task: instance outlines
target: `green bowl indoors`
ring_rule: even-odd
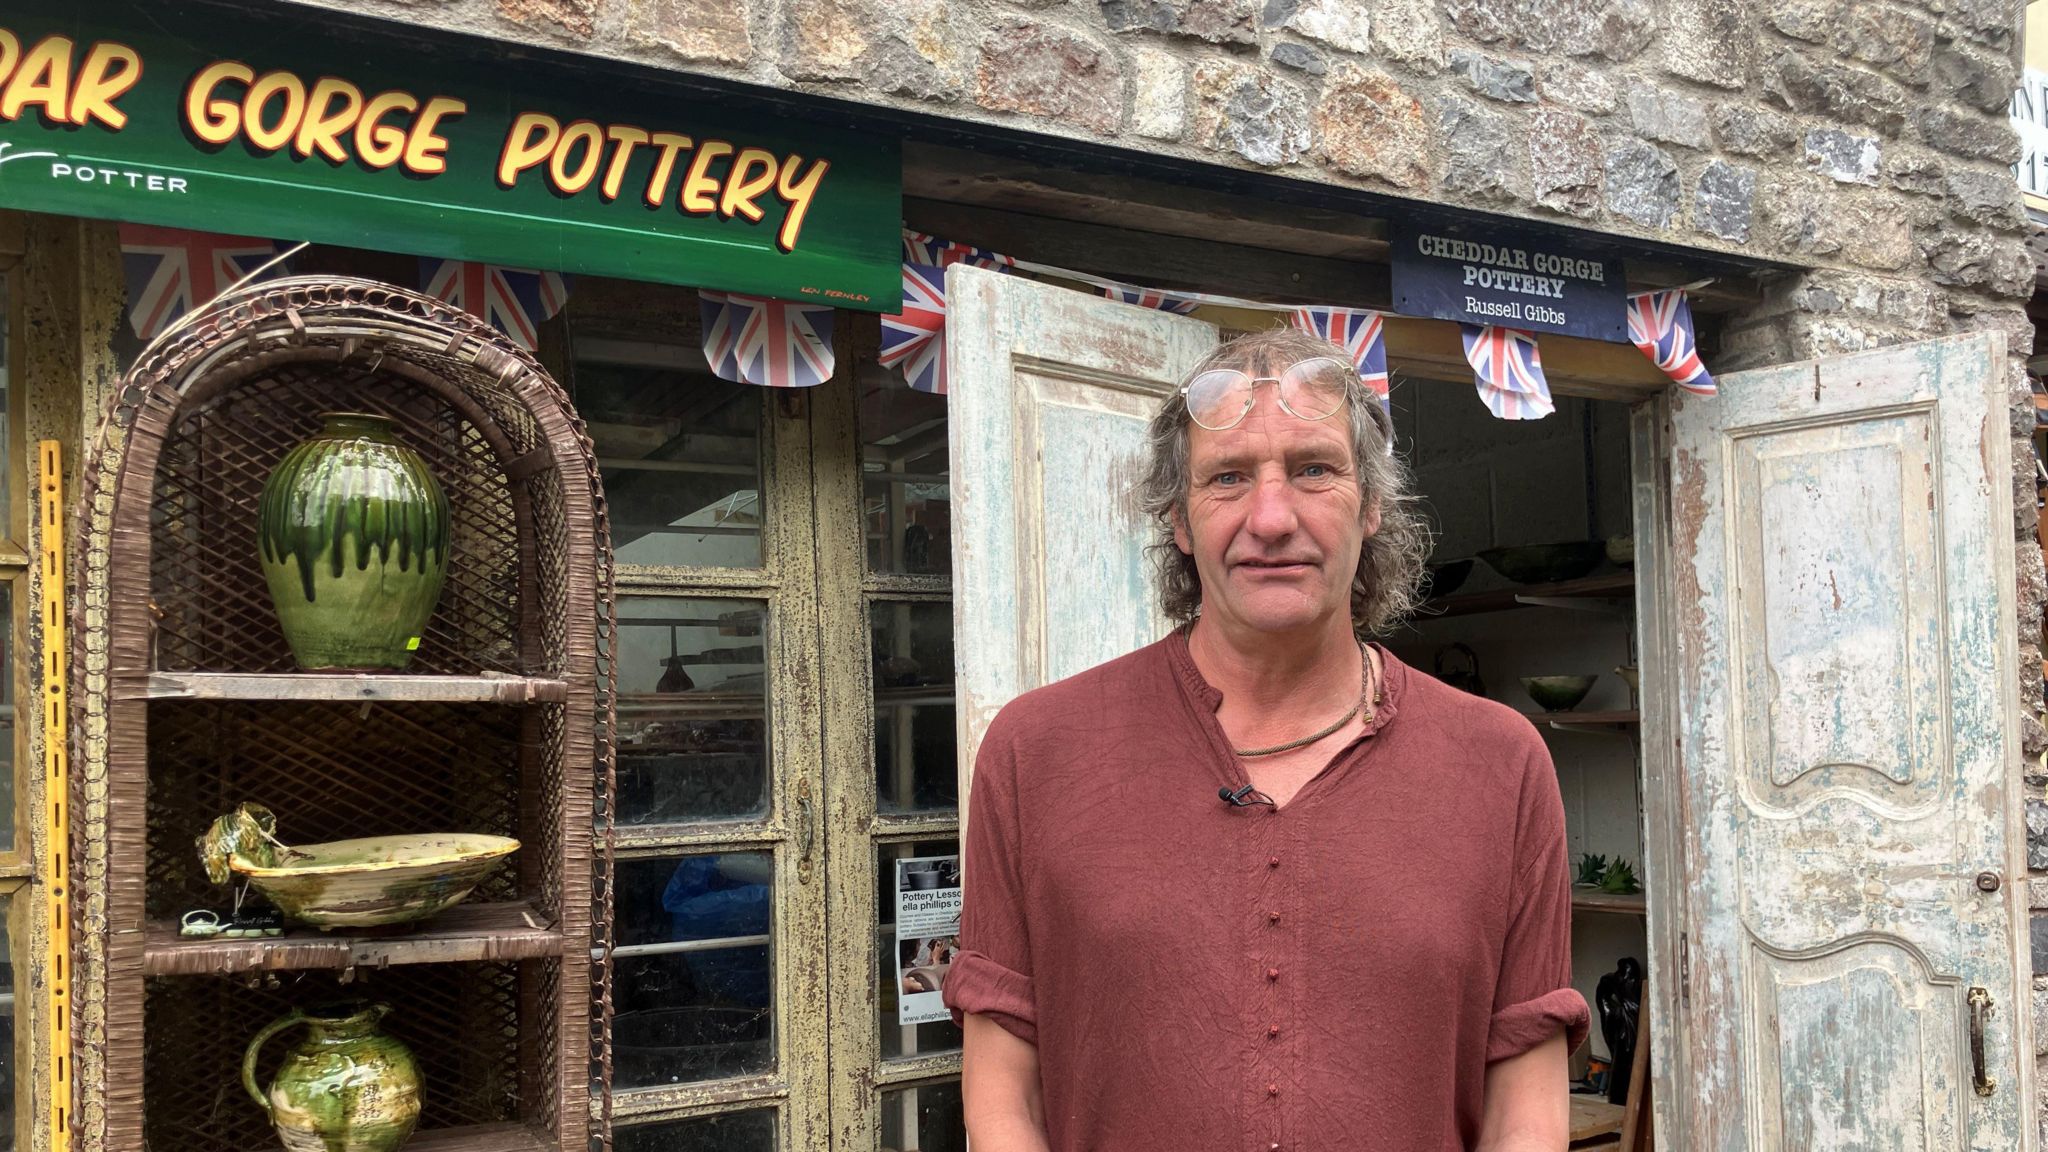
[[[1546,712],[1568,711],[1577,705],[1587,696],[1597,679],[1597,675],[1559,675],[1521,678],[1521,683],[1532,700]]]
[[[1540,545],[1496,548],[1478,553],[1478,557],[1508,580],[1522,584],[1542,584],[1574,579],[1585,575],[1597,566],[1605,553],[1605,543],[1598,541],[1580,541]]]

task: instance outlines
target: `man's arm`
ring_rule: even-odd
[[[1489,1064],[1484,1081],[1484,1108],[1476,1152],[1562,1152],[1567,1146],[1569,1129],[1568,1052],[1562,1031],[1530,1050]]]
[[[970,1144],[976,1152],[1049,1152],[1045,1131],[1037,1049],[986,1016],[968,1013],[964,1018],[962,1093],[965,1123]],[[1563,1120],[1560,1116],[1558,1147],[1562,1147]],[[1563,1083],[1563,1062],[1559,1058],[1559,1084]]]

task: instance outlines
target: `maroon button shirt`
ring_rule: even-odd
[[[1052,1152],[1168,1149],[1445,1150],[1470,1148],[1479,1135],[1486,1064],[1527,1051],[1562,1030],[1575,1048],[1587,1034],[1588,1006],[1570,984],[1570,898],[1562,807],[1551,760],[1530,723],[1505,707],[1451,689],[1384,653],[1385,690],[1375,723],[1281,809],[1224,805],[1217,788],[1246,781],[1214,714],[1223,697],[1200,677],[1180,634],[1011,702],[990,725],[975,764],[966,855],[962,949],[943,987],[953,1014],[982,1013],[1037,1047]]]

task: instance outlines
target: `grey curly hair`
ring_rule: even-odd
[[[1388,449],[1392,434],[1391,419],[1354,373],[1349,373],[1350,401],[1346,406],[1363,507],[1378,501],[1380,529],[1364,541],[1351,592],[1351,625],[1360,636],[1386,634],[1403,621],[1418,604],[1420,579],[1430,547],[1430,533],[1419,513],[1408,469]],[[1133,491],[1137,507],[1155,523],[1155,539],[1147,546],[1153,561],[1153,579],[1165,613],[1177,624],[1193,619],[1201,608],[1201,586],[1195,560],[1179,549],[1174,536],[1175,518],[1186,516],[1189,487],[1189,412],[1178,392],[1152,418],[1146,436],[1147,458]],[[1349,357],[1332,343],[1293,328],[1275,328],[1238,337],[1218,347],[1189,373],[1183,383],[1213,369],[1236,369],[1255,374],[1314,357],[1330,357],[1348,365]]]

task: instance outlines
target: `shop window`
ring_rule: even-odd
[[[616,1130],[613,1144],[615,1152],[774,1152],[776,1145],[776,1117],[773,1109],[753,1109],[671,1123],[659,1123]]]
[[[954,688],[953,620],[950,603],[879,601],[871,604],[873,680],[875,695],[875,757],[877,808],[884,813],[900,813],[957,809],[958,791]]]
[[[764,662],[768,616],[759,601],[673,597],[629,597],[618,602],[618,659],[617,820],[630,826],[760,817],[767,811],[769,774],[767,687]]]
[[[912,390],[891,375],[864,389],[861,405],[863,506],[869,570],[884,573],[944,575],[951,571],[950,492],[948,478],[948,434],[945,398]]]
[[[899,906],[907,899],[915,900],[917,892],[958,885],[958,839],[887,843],[877,847],[875,862],[879,915],[877,956],[881,982],[877,1003],[882,1058],[891,1059],[953,1051],[961,1047],[962,1033],[931,994],[941,990],[943,978],[957,949],[957,938],[943,931],[925,931],[907,925],[899,932]],[[907,1017],[917,1022],[905,1024],[904,1005],[912,1007]],[[937,1014],[940,1019],[920,1019]]]
[[[890,1152],[966,1152],[967,1145],[964,1136],[964,1114],[959,1080],[952,1080],[884,1092],[881,1122],[882,1147]]]

